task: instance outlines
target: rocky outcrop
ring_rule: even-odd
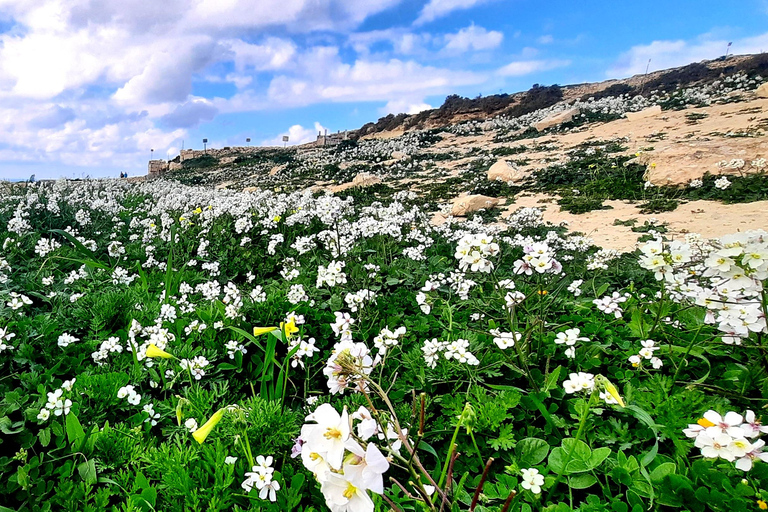
[[[658,116],[663,111],[659,105],[656,105],[637,112],[626,112],[626,118],[630,121],[634,121],[647,118]]]
[[[768,82],[761,84],[758,88],[757,88],[755,92],[758,97],[764,98],[768,98]]]
[[[360,173],[350,182],[335,186],[331,189],[334,193],[357,187],[365,187],[381,183],[381,179],[377,176],[373,174],[365,172]]]
[[[452,210],[452,215],[457,216],[465,216],[470,213],[480,210],[494,207],[499,203],[499,199],[482,195],[469,195],[455,200]]]
[[[580,113],[580,108],[573,108],[556,114],[551,115],[539,122],[532,125],[539,133],[545,130],[573,120],[574,117]]]
[[[503,181],[509,184],[513,184],[520,181],[526,177],[526,173],[515,167],[515,166],[504,160],[499,160],[491,166],[487,172],[487,179],[490,181]]]

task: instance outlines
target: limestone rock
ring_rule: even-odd
[[[507,183],[520,181],[526,174],[508,162],[502,159],[492,165],[487,172],[487,179],[490,181],[495,181],[497,180],[507,182]]]
[[[365,172],[360,173],[350,182],[335,186],[331,189],[334,193],[346,190],[350,188],[359,187],[365,187],[381,183],[381,179],[377,176],[373,174]]]
[[[398,160],[404,159],[407,155],[403,152],[399,151],[393,151],[391,155],[391,159]]]
[[[182,169],[183,165],[179,162],[172,161],[170,162],[169,163],[169,171],[172,171]]]
[[[568,122],[572,121],[574,117],[580,113],[580,108],[573,108],[562,112],[555,114],[549,116],[535,124],[532,126],[539,132],[541,132],[552,127]]]
[[[272,167],[272,168],[269,172],[269,176],[274,176],[284,169],[285,168],[285,164],[281,165],[279,165]]]
[[[445,223],[447,219],[446,216],[441,213],[438,212],[433,215],[429,222],[433,226],[439,226]]]
[[[495,206],[499,203],[499,199],[482,195],[470,195],[459,198],[454,202],[452,210],[452,215],[457,216],[465,216],[470,213],[483,209],[491,208]]]
[[[651,107],[644,109],[638,112],[627,112],[625,115],[628,120],[633,121],[657,116],[657,115],[661,114],[662,110],[659,104]]]
[[[766,82],[759,86],[755,91],[757,96],[763,98],[768,98],[768,82]]]
[[[232,163],[237,159],[237,156],[225,156],[227,157],[222,157],[219,162],[219,165],[224,165]]]

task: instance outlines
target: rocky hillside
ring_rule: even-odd
[[[536,207],[546,219],[590,234],[600,245],[624,250],[633,248],[637,238],[650,229],[684,232],[696,231],[708,236],[765,226],[764,212],[768,204],[768,138],[768,56],[758,55],[701,63],[624,80],[564,87],[536,87],[524,93],[473,99],[450,96],[441,108],[412,116],[395,116],[361,128],[356,137],[333,146],[308,146],[293,148],[237,148],[180,162],[180,168],[164,176],[181,182],[242,190],[262,188],[290,190],[300,189],[354,196],[370,202],[397,194],[418,194],[435,213],[433,223],[451,222],[477,214],[490,218],[513,214],[522,207]]]

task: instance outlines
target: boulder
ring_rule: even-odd
[[[407,155],[403,152],[399,151],[395,151],[391,153],[391,159],[397,160],[404,159]]]
[[[445,223],[447,219],[446,216],[441,213],[438,212],[433,215],[429,221],[432,226],[440,226]]]
[[[455,200],[452,210],[452,215],[457,216],[465,216],[470,213],[483,209],[491,208],[495,206],[499,203],[499,199],[482,195],[469,195]]]
[[[169,163],[169,171],[172,171],[182,169],[183,165],[179,162],[171,161]]]
[[[279,173],[279,172],[285,168],[285,164],[281,165],[279,165],[272,167],[272,168],[269,172],[269,176],[274,176]]]
[[[373,174],[365,172],[360,173],[350,182],[338,185],[332,188],[331,191],[335,193],[356,187],[365,187],[381,183],[381,179],[377,176]]]
[[[573,108],[565,111],[550,115],[541,121],[532,125],[538,132],[541,132],[552,127],[568,122],[572,121],[574,117],[580,113],[580,108]]]
[[[763,98],[768,98],[768,82],[766,82],[759,86],[755,91],[757,96]]]
[[[487,172],[487,179],[490,181],[503,181],[509,183],[513,183],[520,180],[525,177],[525,173],[520,170],[505,160],[499,160],[491,166]]]
[[[633,121],[657,116],[657,115],[661,114],[662,110],[659,104],[651,107],[644,109],[638,112],[627,112],[625,115],[628,120]]]
[[[222,157],[219,162],[220,165],[224,165],[232,163],[239,157],[236,156],[225,156],[227,157]]]

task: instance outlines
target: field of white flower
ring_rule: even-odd
[[[708,241],[694,235],[674,241],[651,229],[638,252],[622,255],[597,248],[587,239],[543,223],[538,209],[522,209],[502,222],[487,223],[481,218],[432,226],[422,198],[403,190],[381,202],[360,190],[341,197],[323,193],[236,192],[184,186],[174,182],[64,181],[6,187],[0,198],[0,511],[175,511],[188,510],[477,511],[536,511],[752,510],[768,508],[768,460],[761,417],[768,394],[768,290],[768,232],[750,231]]]

